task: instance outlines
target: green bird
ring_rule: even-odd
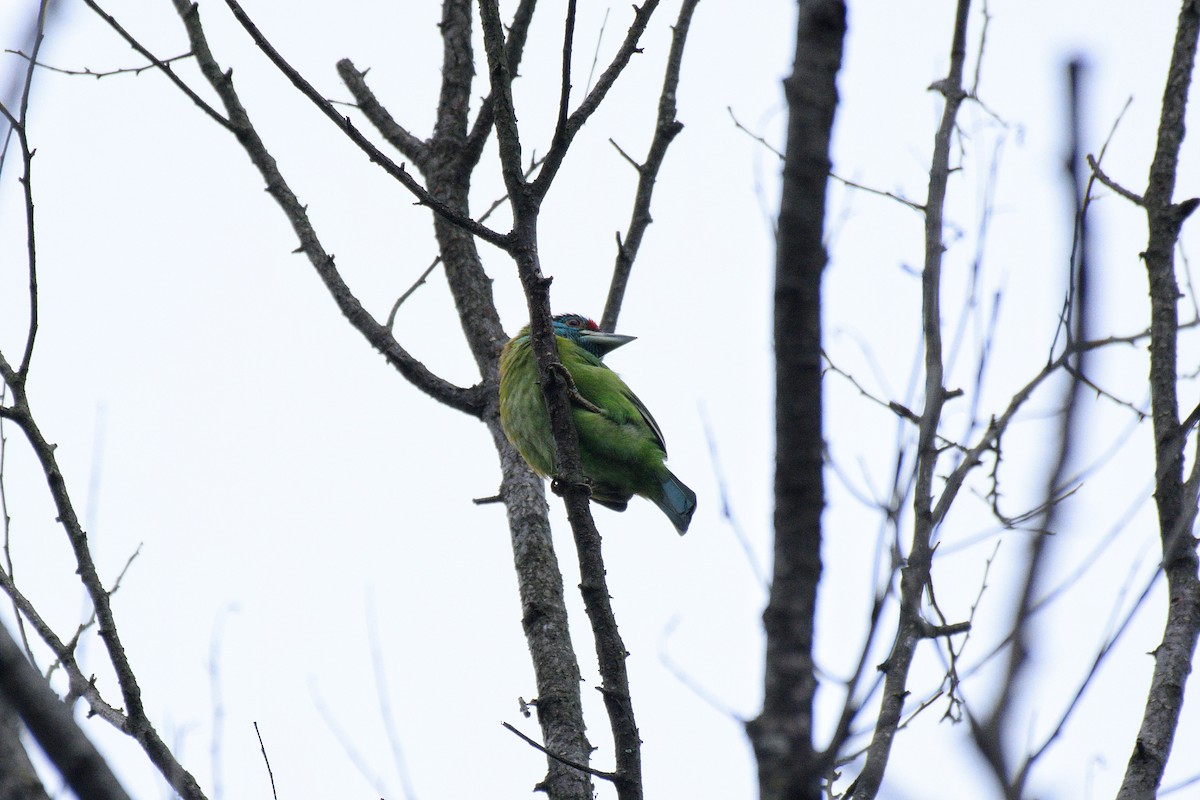
[[[633,494],[642,496],[656,504],[668,517],[681,535],[687,530],[696,506],[696,495],[665,467],[666,450],[661,430],[649,411],[618,375],[602,363],[602,356],[636,337],[601,332],[593,321],[581,315],[566,314],[553,317],[559,357],[573,384],[570,392],[583,472],[591,488],[591,500],[616,511],[624,511]],[[500,418],[505,434],[537,475],[555,477],[555,447],[548,412],[543,398],[528,325],[504,346],[500,358]]]

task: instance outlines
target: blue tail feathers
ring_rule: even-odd
[[[681,535],[686,533],[697,504],[696,494],[669,471],[661,486],[661,495],[656,498],[651,498],[671,521]]]

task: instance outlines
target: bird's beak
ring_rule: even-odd
[[[585,341],[590,349],[603,355],[638,338],[633,336],[595,331],[585,330],[580,332],[580,339]]]

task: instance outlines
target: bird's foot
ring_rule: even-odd
[[[582,488],[590,498],[592,492],[591,482],[587,480],[574,484],[557,478],[552,478],[550,485],[551,491],[558,496],[564,496],[566,492],[569,488]]]
[[[574,381],[568,370],[560,362],[554,362],[550,368],[566,386],[569,399],[573,403],[593,413],[599,414],[603,412],[599,407],[589,401],[580,394]]]

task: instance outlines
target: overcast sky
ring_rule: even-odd
[[[545,772],[544,758],[500,726],[506,720],[537,736],[518,704],[534,695],[502,507],[470,503],[495,492],[500,472],[484,427],[413,390],[343,321],[239,146],[158,74],[78,77],[38,72],[30,125],[38,219],[40,328],[29,398],[85,518],[101,574],[111,579],[141,547],[113,605],[152,718],[214,799],[270,796],[253,722],[259,723],[281,798],[405,796],[384,719],[394,727],[417,797],[524,797]],[[635,501],[624,515],[596,509],[644,747],[647,796],[732,798],[755,794],[754,764],[740,724],[759,710],[771,501],[771,285],[778,160],[730,119],[782,147],[781,78],[788,72],[795,32],[791,3],[702,1],[693,22],[678,101],[683,130],[668,154],[618,330],[640,338],[607,358],[653,411],[669,443],[670,467],[700,495],[694,524],[682,540],[652,504]],[[993,0],[978,104],[966,103],[947,220],[946,334],[966,326],[947,385],[970,385],[985,313],[965,302],[977,249],[982,308],[999,292],[998,344],[975,414],[984,421],[1046,361],[1063,290],[1071,220],[1062,184],[1065,61],[1080,53],[1091,64],[1086,127],[1094,153],[1132,96],[1105,161],[1108,173],[1142,191],[1178,5]],[[216,59],[230,68],[251,115],[358,297],[380,319],[437,255],[426,211],[353,147],[257,53],[221,2],[200,3]],[[1155,572],[1149,433],[1128,409],[1100,400],[1089,405],[1081,468],[1121,445],[1083,485],[1055,540],[1048,591],[1065,581],[1129,510],[1134,519],[1043,619],[1013,747],[1040,745],[1121,609],[1127,609]],[[833,162],[840,176],[922,202],[940,98],[925,88],[946,74],[953,4],[851,3]],[[614,254],[614,231],[626,228],[636,175],[607,140],[638,156],[648,146],[676,2],[659,9],[640,54],[576,142],[543,212],[541,254],[556,309],[600,316]],[[921,219],[898,202],[832,187],[826,340],[831,359],[879,397],[914,404]],[[818,652],[826,684],[817,710],[826,731],[841,703],[836,684],[859,658],[882,516],[861,498],[887,498],[898,432],[896,417],[833,376],[827,389],[831,474]],[[427,136],[440,77],[436,3],[246,1],[264,33],[326,96],[348,101],[332,65],[349,56],[398,120]],[[1164,615],[1159,586],[1032,781],[1033,795],[1066,798],[1111,797],[1129,756]],[[1002,638],[1024,532],[998,533],[979,495],[968,492],[942,530],[935,589],[952,622],[970,614],[989,555],[997,552],[963,667],[974,669]],[[17,581],[63,634],[87,613],[62,534],[25,446],[9,427],[4,476]],[[884,797],[959,798],[991,790],[961,726],[940,722],[937,703],[899,737]],[[1112,196],[1096,205],[1097,326],[1124,335],[1146,326],[1143,217]],[[396,337],[431,369],[463,386],[478,379],[438,271],[400,310]],[[545,152],[556,106],[561,4],[546,4],[532,32],[516,97],[526,151]],[[41,54],[54,67],[103,71],[144,62],[77,0],[65,0]],[[23,212],[14,161],[0,181],[0,348],[18,353],[26,330]],[[1053,393],[1038,397],[1010,439],[1003,482],[1008,512],[1027,510],[1042,479]],[[598,769],[611,765],[611,752],[564,514],[551,499]],[[188,49],[171,4],[113,0],[104,7],[162,58]],[[602,65],[630,22],[629,5],[579,4],[577,87],[598,44]],[[132,744],[95,719],[84,723],[138,798],[167,793]],[[1146,407],[1144,348],[1100,358],[1097,378],[1132,406]],[[482,247],[506,329],[516,332],[527,314],[512,262]],[[1200,729],[1195,708],[1185,711],[1166,785],[1192,776]],[[493,149],[473,185],[476,210],[502,195]],[[2,46],[18,47],[29,2],[0,7]],[[937,689],[940,660],[927,646],[912,685],[915,698]],[[1200,195],[1193,142],[1185,144],[1177,198]],[[998,690],[986,665],[963,688],[984,709]],[[83,659],[115,703],[113,682],[93,637]],[[748,546],[723,517],[719,476]],[[967,431],[965,407],[950,406],[949,433]],[[976,10],[969,38],[973,71],[982,17]],[[1180,390],[1185,413],[1198,399],[1191,384]],[[1185,342],[1180,371],[1190,372],[1195,349]],[[194,68],[179,71],[208,98]],[[22,66],[5,54],[5,76]]]

